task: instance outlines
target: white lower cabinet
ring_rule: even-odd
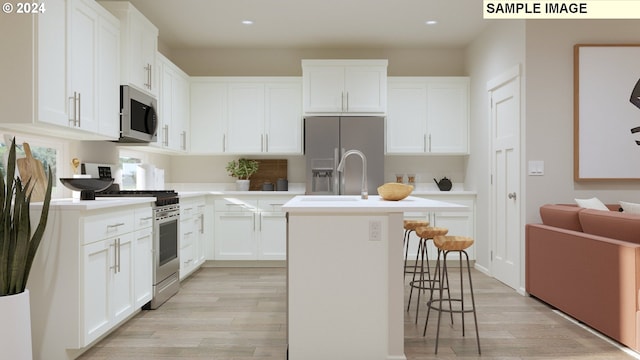
[[[282,205],[292,198],[291,196],[284,197],[276,196],[265,196],[261,197],[243,197],[219,199],[215,200],[215,256],[215,260],[286,260],[286,222],[285,213],[281,210]]]
[[[207,219],[206,208],[206,201],[204,196],[198,197],[181,198],[180,207],[181,214],[180,225],[180,278],[181,280],[187,277],[200,267],[204,263],[207,237],[205,219]]]
[[[51,206],[48,224],[41,246],[34,261],[28,287],[32,294],[31,299],[34,358],[51,360],[75,358],[86,348],[130,317],[151,298],[152,274],[152,236],[150,203],[106,208],[80,209]],[[39,213],[32,211],[32,220],[38,218]]]
[[[110,327],[124,319],[134,311],[134,304],[133,287],[134,283],[132,267],[133,263],[133,233],[123,234],[123,235],[89,244],[84,246],[84,287],[85,343],[90,343],[106,332]]]
[[[426,196],[416,195],[416,196],[435,200],[448,202],[467,206],[468,210],[463,211],[441,212],[430,213],[424,212],[419,212],[405,213],[405,219],[422,220],[429,220],[430,226],[443,227],[449,230],[446,235],[467,236],[475,239],[475,195],[444,195]],[[408,259],[412,261],[416,259],[418,243],[418,238],[414,231],[412,232],[409,243]],[[437,258],[437,248],[433,245],[433,241],[429,241],[427,247],[429,259],[434,260]],[[466,250],[471,260],[475,259],[475,247],[473,246]],[[451,254],[447,260],[458,259],[457,255]]]

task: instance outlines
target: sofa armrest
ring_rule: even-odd
[[[640,334],[638,322],[638,292],[640,288],[640,245],[540,224],[526,224],[526,289],[528,293],[556,307],[562,311],[617,340],[635,349],[640,347]]]

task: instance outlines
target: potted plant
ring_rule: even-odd
[[[51,197],[52,183],[52,175],[50,166],[48,173],[48,182],[38,225],[33,233],[30,221],[30,204],[32,189],[30,185],[30,180],[25,183],[16,175],[16,147],[14,138],[11,145],[6,166],[6,181],[0,173],[0,316],[3,320],[0,326],[0,347],[5,357],[13,359],[31,359],[32,355],[29,292],[26,286],[33,261],[45,231]]]
[[[242,191],[248,191],[250,182],[249,178],[257,172],[259,165],[257,161],[243,158],[239,158],[241,159],[231,161],[227,164],[226,169],[229,175],[237,178],[236,183],[237,190]]]

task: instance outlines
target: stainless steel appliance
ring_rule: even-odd
[[[120,97],[120,113],[121,117],[120,136],[118,142],[125,143],[148,143],[157,141],[157,131],[158,123],[156,111],[157,107],[157,102],[155,98],[136,89],[127,85],[122,85]]]
[[[354,116],[344,117],[321,116],[304,118],[306,170],[306,193],[312,195],[360,195],[362,188],[362,172],[363,162],[359,158],[351,156],[346,159],[345,170],[339,173],[337,168],[341,158],[346,151],[355,149],[364,153],[367,161],[367,186],[370,194],[377,194],[377,187],[384,184],[384,117],[368,117]]]
[[[152,196],[156,198],[153,210],[154,219],[153,226],[153,296],[151,302],[145,305],[145,309],[156,309],[179,291],[179,268],[180,264],[179,255],[179,233],[180,222],[179,199],[178,194],[172,190],[121,190],[114,192],[107,191],[96,193],[96,197],[129,197]]]

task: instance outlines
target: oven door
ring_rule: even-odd
[[[170,276],[178,272],[180,263],[179,256],[179,214],[155,220],[154,231],[154,265],[155,269],[153,283],[158,284]]]

